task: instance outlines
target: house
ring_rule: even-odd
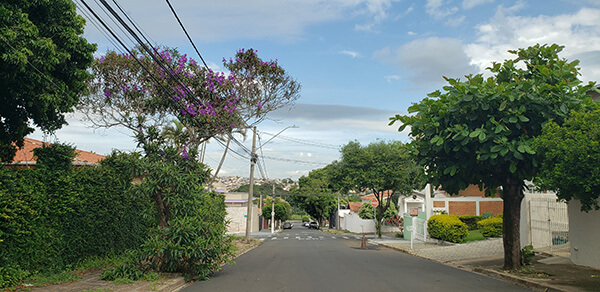
[[[226,213],[226,219],[229,223],[227,229],[227,233],[242,233],[246,231],[248,200],[248,193],[238,192],[233,193],[224,193],[225,197]],[[252,208],[251,227],[251,232],[259,231],[258,208],[257,204],[253,204]]]
[[[33,153],[33,149],[42,147],[45,145],[50,145],[51,143],[41,141],[29,138],[24,138],[24,143],[23,147],[17,150],[12,162],[6,165],[6,167],[22,169],[23,168],[33,168],[36,164],[36,158]],[[106,156],[91,152],[75,149],[76,155],[73,161],[73,165],[76,167],[87,166],[95,166],[99,164],[100,160],[104,159]]]

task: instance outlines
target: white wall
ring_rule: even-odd
[[[571,260],[574,264],[592,267],[600,270],[600,211],[590,211],[587,213],[580,211],[581,203],[577,200],[572,200],[568,203],[569,221],[569,233]]]
[[[356,212],[351,212],[344,215],[341,227],[344,229],[354,233],[374,233],[376,230],[375,221],[371,219],[361,219]],[[390,226],[382,226],[382,233],[393,232],[397,232],[400,230],[396,227]]]
[[[524,193],[524,197],[521,203],[520,230],[520,242],[521,248],[525,246],[532,245],[531,222],[530,214],[529,209],[529,203],[531,200],[542,199],[553,201],[556,201],[557,197],[555,193]],[[540,246],[535,246],[536,249]]]
[[[229,233],[238,233],[246,231],[246,220],[247,220],[245,216],[247,212],[247,206],[236,206],[226,206],[226,220],[229,220],[229,224],[227,229]],[[255,204],[253,207],[252,228],[251,232],[255,232],[259,230],[258,213],[258,208]]]

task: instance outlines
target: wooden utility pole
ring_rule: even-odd
[[[248,201],[247,214],[246,223],[246,227],[245,242],[248,243],[250,242],[250,235],[252,227],[253,196],[254,176],[254,170],[257,159],[255,152],[256,152],[256,127],[253,127],[253,137],[251,153],[250,163],[250,179],[249,184]]]

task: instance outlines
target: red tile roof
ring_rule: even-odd
[[[35,165],[36,158],[33,154],[33,149],[42,147],[44,145],[50,145],[51,143],[41,141],[29,138],[24,138],[24,145],[22,148],[18,149],[13,160],[12,165]],[[76,155],[74,159],[73,163],[77,165],[96,164],[101,160],[105,158],[105,156],[90,152],[75,149]]]
[[[376,198],[374,194],[369,194],[371,195],[366,195],[359,198],[362,200],[368,200],[368,201],[372,200]],[[385,199],[391,196],[392,195],[392,191],[388,190],[383,192],[382,198]]]
[[[360,202],[349,202],[348,204],[351,211],[356,212],[358,212],[360,208],[362,205],[362,203]]]

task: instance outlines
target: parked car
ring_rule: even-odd
[[[313,221],[314,222],[310,222],[309,227],[311,229],[319,229],[319,227],[318,223]]]
[[[283,227],[283,229],[292,229],[293,225],[292,223],[288,222],[284,222]]]
[[[308,228],[310,226],[309,223],[310,222],[303,222],[303,226]]]

